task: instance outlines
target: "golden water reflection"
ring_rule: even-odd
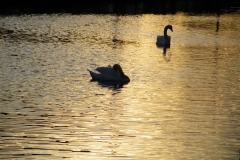
[[[1,67],[4,72],[0,78],[1,84],[0,98],[1,116],[0,124],[1,132],[0,150],[2,158],[44,158],[58,159],[62,158],[81,159],[204,159],[238,159],[239,143],[239,101],[240,89],[238,84],[240,79],[239,64],[239,34],[237,30],[240,24],[238,15],[224,15],[219,17],[219,29],[216,34],[216,23],[217,19],[214,15],[192,16],[178,14],[176,15],[150,15],[128,16],[104,15],[53,15],[0,17],[5,27],[15,32],[4,35],[4,46],[1,50]],[[120,63],[124,71],[130,78],[131,82],[120,87],[91,81],[87,69],[114,63]],[[170,33],[172,37],[172,45],[163,55],[163,50],[155,45],[156,35],[161,34],[165,24],[172,24],[174,32]],[[47,26],[51,26],[51,33]],[[234,35],[230,40],[229,35]]]

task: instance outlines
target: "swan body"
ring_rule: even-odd
[[[112,68],[110,65],[107,67],[99,67],[95,69],[95,70],[99,72],[100,73],[96,73],[92,71],[88,70],[93,80],[108,81],[112,81],[125,82],[129,82],[130,80],[128,76],[126,76],[122,70],[121,66],[118,64],[114,64]]]
[[[164,47],[168,46],[170,47],[170,45],[171,37],[167,35],[167,30],[169,29],[173,32],[172,26],[171,25],[167,25],[166,27],[165,25],[164,32],[164,36],[157,36],[157,43],[156,41],[157,46],[161,46],[159,47],[164,46],[162,47],[166,46]]]

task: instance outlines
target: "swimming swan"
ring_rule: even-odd
[[[99,67],[95,69],[95,70],[99,72],[100,73],[97,73],[93,72],[88,69],[89,72],[93,80],[110,81],[127,82],[131,81],[130,80],[129,77],[125,75],[120,65],[118,64],[114,64],[112,68],[110,65],[107,67]]]
[[[167,35],[167,30],[169,29],[173,32],[172,26],[171,25],[167,25],[166,27],[165,25],[164,32],[164,36],[157,36],[157,43],[156,41],[157,46],[169,46],[170,48],[170,45],[171,37]]]

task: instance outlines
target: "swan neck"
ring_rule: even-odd
[[[114,65],[114,69],[118,72],[121,78],[127,81],[129,80],[129,77],[125,75],[120,65]]]
[[[124,79],[128,79],[128,78],[124,73],[121,67],[118,68],[118,69],[120,76]]]
[[[120,67],[119,69],[118,69],[121,76],[123,79],[125,76],[125,75]]]
[[[166,26],[164,29],[164,37],[167,37],[167,32],[168,28]]]

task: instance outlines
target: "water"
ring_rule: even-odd
[[[240,84],[240,31],[240,14],[210,15],[203,15],[191,16],[179,13],[175,15],[139,15],[135,16],[99,15],[72,15],[68,14],[5,16],[0,17],[1,34],[0,45],[0,65],[1,69],[0,82],[0,106],[1,110],[0,129],[0,154],[2,159],[30,158],[35,159],[59,159],[63,158],[80,159],[194,159],[238,159],[240,146]],[[130,76],[131,82],[123,86],[104,84],[92,81],[86,68],[93,69],[97,67],[119,63],[126,75]],[[173,32],[167,32],[172,37],[171,48],[165,51],[155,46],[156,36],[163,33],[163,29],[166,24],[172,24]]]

